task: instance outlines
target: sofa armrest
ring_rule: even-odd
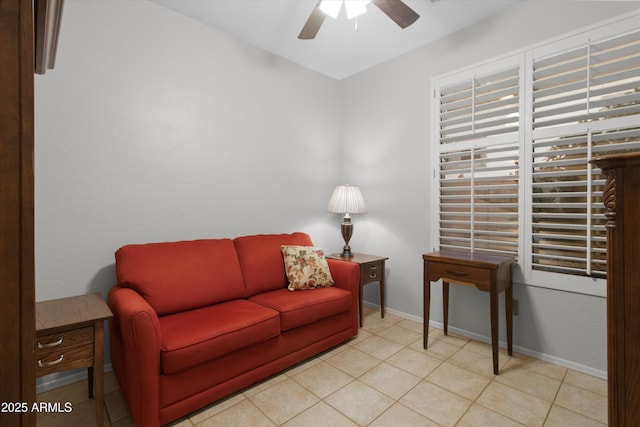
[[[113,367],[128,404],[133,420],[137,426],[158,425],[159,403],[160,348],[161,344],[161,339],[158,316],[148,303],[134,290],[116,285],[109,292],[107,302],[114,315],[110,322],[111,354]]]
[[[357,298],[359,290],[360,274],[360,269],[358,264],[342,260],[327,258],[327,260],[331,273],[331,275],[335,283],[334,286],[347,290],[353,293]]]

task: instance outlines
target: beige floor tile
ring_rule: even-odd
[[[135,427],[135,425],[131,417],[126,418],[110,425],[112,426],[110,427]],[[79,427],[78,423],[73,425],[75,425]]]
[[[422,335],[423,333],[423,323],[407,319],[404,319],[397,323],[397,326],[414,331]]]
[[[486,377],[445,362],[426,377],[426,380],[454,393],[471,400],[475,400],[479,396],[489,383],[492,380]]]
[[[88,383],[85,379],[74,383],[38,394],[37,399],[38,402],[70,402],[74,404],[78,404],[89,400],[88,393]]]
[[[402,345],[405,346],[410,344],[421,338],[423,334],[395,325],[377,334],[380,336]]]
[[[344,343],[337,346],[322,353],[315,357],[313,359],[318,358],[322,360],[325,360],[332,357],[337,354],[349,348],[349,346]]]
[[[493,357],[493,350],[491,344],[473,340],[469,340],[464,346],[465,349],[471,351],[478,353],[491,358]],[[508,349],[499,346],[498,351],[499,359],[508,360],[512,357],[508,353]]]
[[[234,427],[241,426],[264,427],[271,427],[276,425],[270,419],[248,400],[244,400],[197,424],[196,427]]]
[[[36,414],[36,425],[39,427],[68,427],[71,425],[78,426],[88,426],[95,425],[95,402],[91,399],[77,404],[73,403],[71,412],[45,412]],[[104,424],[107,427],[111,426],[108,416],[105,413]],[[56,402],[58,401],[45,399],[39,400],[41,402]]]
[[[474,403],[469,409],[455,427],[494,427],[498,426],[503,427],[519,427],[524,425],[502,415]]]
[[[326,398],[325,402],[332,406],[341,413],[360,425],[367,425],[390,407],[394,402],[394,400],[365,384],[356,380]]]
[[[608,406],[607,397],[601,395],[563,382],[560,388],[558,395],[555,401],[556,404],[573,411],[603,423],[607,423],[608,417]]]
[[[367,372],[359,378],[359,380],[392,398],[396,400],[401,398],[405,394],[419,382],[421,381],[421,378],[387,363],[383,362]]]
[[[544,425],[546,427],[565,427],[569,426],[590,427],[601,427],[606,426],[606,423],[602,423],[591,418],[586,417],[557,405],[553,405]]]
[[[444,335],[444,331],[441,329],[434,329],[434,331],[429,333],[429,338],[437,339],[457,346],[462,347],[466,345],[471,341],[469,338],[458,335],[448,332],[448,335]]]
[[[507,366],[501,370],[500,375],[496,376],[495,381],[508,386],[512,387],[550,402],[554,400],[561,385],[561,381],[548,377],[531,370],[523,369],[514,369]]]
[[[373,427],[402,427],[409,426],[432,427],[439,427],[438,423],[435,423],[423,416],[403,405],[398,403],[396,403],[376,419],[368,426]]]
[[[291,379],[287,379],[249,398],[252,403],[272,420],[277,425],[284,423],[313,405],[320,400],[310,392]]]
[[[512,356],[505,366],[509,368],[518,368],[527,369],[561,381],[563,380],[568,370],[567,368],[556,365],[524,355],[516,353]]]
[[[322,362],[292,377],[292,379],[320,398],[324,398],[354,380],[354,378],[340,370],[325,362]]]
[[[355,348],[365,353],[375,357],[381,360],[384,360],[401,350],[404,346],[379,336],[373,336],[368,339],[356,345]]]
[[[193,427],[194,425],[189,419],[185,417],[170,423],[163,427]]]
[[[299,363],[292,367],[288,369],[284,372],[287,376],[292,377],[307,369],[320,363],[324,360],[317,356],[316,358],[312,358]]]
[[[379,359],[369,355],[355,348],[351,348],[338,354],[331,358],[326,360],[326,362],[339,369],[356,378],[360,376],[381,362]]]
[[[607,381],[603,379],[598,378],[570,369],[567,372],[564,380],[565,382],[590,391],[604,396],[608,396],[608,388]]]
[[[191,414],[190,414],[189,418],[192,423],[196,424],[203,421],[212,416],[217,414],[234,405],[246,399],[245,395],[241,393],[238,393],[217,402]]]
[[[464,414],[472,403],[470,400],[461,397],[424,380],[423,380],[401,399],[399,402],[422,415],[444,426],[453,426]]]
[[[361,328],[360,327],[357,337],[353,338],[349,341],[346,344],[350,346],[354,346],[370,337],[375,335]]]
[[[120,389],[119,384],[115,375],[113,372],[108,372],[104,374],[104,386],[103,390],[105,395],[111,393]]]
[[[243,390],[243,394],[247,397],[253,396],[279,383],[286,381],[289,377],[284,373],[280,373],[270,377],[263,380]]]
[[[109,419],[114,422],[124,419],[130,416],[127,404],[123,395],[121,391],[117,391],[104,396],[105,409],[108,414]]]
[[[373,334],[377,334],[387,329],[394,324],[378,317],[372,316],[365,316],[361,330],[369,332]]]
[[[504,385],[493,381],[485,390],[477,400],[477,403],[493,411],[508,417],[526,425],[533,426],[542,426],[551,405],[551,403],[536,397]]]
[[[324,427],[328,426],[337,427],[347,427],[358,426],[356,424],[327,404],[323,402],[320,402],[298,415],[283,425],[286,427]]]
[[[487,377],[492,378],[495,376],[493,370],[493,360],[492,356],[489,356],[462,348],[450,357],[447,361],[452,364]],[[499,367],[500,371],[505,366],[508,361],[505,357],[499,357]]]
[[[430,373],[442,363],[442,361],[426,354],[414,350],[409,348],[404,348],[393,355],[386,360],[386,362],[422,378],[426,377]]]
[[[455,353],[460,350],[460,347],[446,342],[429,337],[427,349],[423,349],[423,339],[421,338],[410,345],[409,347],[413,349],[424,353],[441,360],[446,360],[450,357]]]

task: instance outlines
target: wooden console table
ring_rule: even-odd
[[[36,303],[36,340],[35,344],[36,364],[36,377],[75,368],[88,368],[88,390],[90,398],[94,397],[95,389],[96,417],[96,423],[99,427],[103,425],[104,409],[103,383],[104,365],[103,361],[104,329],[104,321],[112,317],[112,313],[99,293],[44,301]]]
[[[508,354],[512,355],[513,304],[512,291],[512,269],[513,257],[499,256],[486,254],[449,251],[437,251],[423,255],[424,267],[424,326],[423,347],[427,349],[428,339],[430,300],[430,283],[443,279],[443,312],[444,334],[447,335],[448,329],[449,283],[475,287],[482,291],[490,293],[490,306],[491,334],[494,374],[499,374],[498,361],[498,293],[505,291],[506,322]]]

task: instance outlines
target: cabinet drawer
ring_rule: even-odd
[[[361,265],[361,283],[365,284],[370,282],[379,281],[382,279],[384,272],[384,261],[374,262]]]
[[[81,328],[38,336],[37,335],[35,343],[36,355],[37,355],[44,351],[55,349],[61,351],[74,346],[93,342],[94,332],[93,326],[90,326]]]
[[[50,349],[44,350],[36,356],[36,376],[40,376],[69,369],[77,368],[90,367],[94,365],[94,347],[92,342],[63,349]]]
[[[429,270],[429,280],[436,281],[441,278],[450,283],[474,286],[483,291],[490,291],[491,279],[491,270],[475,267],[431,261],[427,261]]]
[[[92,326],[65,331],[46,334],[36,337],[35,343],[36,365],[36,376],[40,376],[68,369],[87,367],[93,366],[94,336],[94,330],[93,326]]]

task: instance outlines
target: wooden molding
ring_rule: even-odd
[[[38,74],[45,74],[47,70],[54,68],[63,7],[64,0],[35,0],[34,4],[35,36],[35,66],[34,71]]]

